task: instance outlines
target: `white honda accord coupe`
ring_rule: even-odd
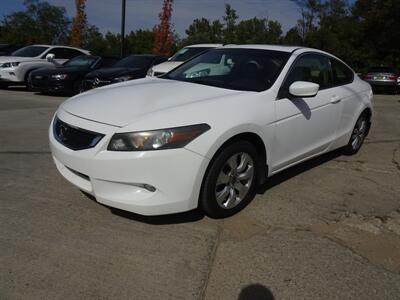
[[[160,78],[148,78],[116,84],[93,90],[69,99],[60,106],[53,119],[49,133],[51,151],[58,170],[67,180],[105,205],[145,215],[156,215],[180,212],[200,208],[209,216],[217,218],[230,216],[244,208],[255,196],[257,186],[264,183],[272,175],[308,159],[338,148],[348,155],[356,153],[360,148],[370,128],[372,112],[372,93],[369,84],[361,80],[344,62],[330,54],[314,49],[265,45],[231,45],[211,50],[188,61]]]

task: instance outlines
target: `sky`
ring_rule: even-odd
[[[300,12],[295,0],[175,0],[173,6],[173,16],[172,20],[175,29],[180,37],[184,37],[186,28],[191,24],[194,19],[204,17],[210,20],[221,19],[224,14],[224,7],[225,3],[229,3],[237,12],[239,19],[246,19],[255,17],[276,20],[281,23],[283,31],[285,32],[295,25],[300,16]],[[89,24],[98,26],[102,32],[112,31],[110,32],[120,32],[121,0],[87,0],[87,6],[86,10]],[[152,29],[155,24],[158,23],[158,15],[161,9],[162,4],[162,0],[126,0],[126,31],[141,29]],[[0,0],[0,17],[24,8],[23,0]],[[50,4],[65,7],[70,18],[74,17],[75,11],[75,0],[47,0]]]

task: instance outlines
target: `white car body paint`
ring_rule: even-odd
[[[186,211],[197,207],[202,181],[210,161],[218,150],[227,140],[241,133],[254,133],[264,141],[269,176],[308,159],[346,145],[356,121],[364,109],[372,110],[372,94],[370,85],[355,75],[352,83],[319,91],[315,97],[295,99],[277,99],[279,89],[296,58],[305,53],[312,52],[332,56],[324,52],[313,49],[264,45],[254,45],[236,46],[226,46],[232,48],[262,49],[284,51],[292,53],[272,87],[265,91],[257,92],[240,91],[153,77],[116,84],[96,89],[69,99],[61,105],[56,114],[60,120],[75,127],[104,134],[102,140],[93,148],[75,151],[64,146],[55,139],[51,124],[49,132],[50,146],[57,168],[64,177],[82,190],[93,195],[98,202],[125,210],[145,215],[158,215]],[[212,128],[182,148],[166,150],[134,152],[116,152],[107,150],[110,139],[116,133],[144,131],[190,125],[207,123]],[[150,184],[156,188],[155,192],[148,191],[140,184]]]
[[[24,82],[27,74],[28,73],[36,69],[44,67],[51,67],[55,65],[51,62],[46,61],[46,55],[52,53],[52,50],[56,48],[65,48],[80,51],[82,55],[89,55],[91,52],[82,49],[64,46],[37,45],[31,45],[34,46],[44,46],[49,48],[39,55],[35,57],[29,57],[7,56],[0,56],[0,66],[4,63],[12,63],[16,62],[20,64],[18,66],[5,68],[0,67],[0,81],[13,83],[20,83]],[[65,62],[69,59],[54,59],[54,61],[60,64]]]

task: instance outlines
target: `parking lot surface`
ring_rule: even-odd
[[[224,220],[212,220],[195,211],[171,216],[144,217],[102,206],[83,194],[60,176],[56,170],[49,152],[47,134],[49,122],[57,107],[65,98],[39,95],[20,89],[0,90],[0,299],[7,299],[305,299],[399,299],[400,291],[400,97],[391,95],[375,95],[375,113],[370,134],[360,152],[353,157],[346,157],[334,152],[302,164],[272,178],[252,203],[239,214]]]

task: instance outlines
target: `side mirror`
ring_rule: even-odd
[[[46,56],[46,60],[49,62],[53,62],[55,57],[55,55],[51,53],[48,53]]]
[[[319,84],[303,81],[295,81],[297,82],[292,83],[289,88],[289,93],[294,96],[297,97],[314,97],[318,92],[319,88]]]

